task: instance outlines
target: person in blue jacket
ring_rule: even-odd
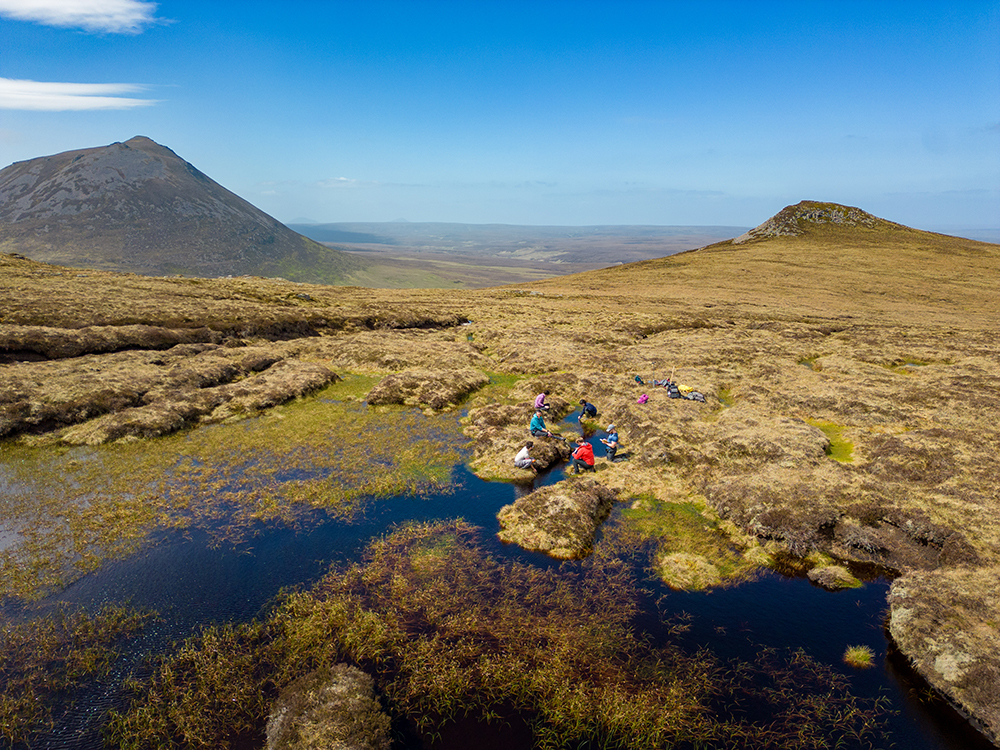
[[[582,422],[584,418],[592,419],[597,417],[598,412],[596,406],[588,402],[584,399],[580,399],[581,411],[578,421]]]
[[[610,462],[614,463],[616,454],[619,447],[619,436],[615,424],[610,424],[607,429],[607,438],[601,438],[601,442],[606,446],[606,456]]]

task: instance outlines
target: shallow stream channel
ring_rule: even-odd
[[[334,565],[345,567],[360,560],[371,542],[406,524],[461,519],[480,530],[475,543],[494,561],[544,570],[558,577],[579,575],[583,561],[559,562],[498,541],[497,511],[534,486],[484,481],[471,474],[460,459],[436,487],[360,499],[348,515],[305,504],[292,521],[261,512],[241,515],[239,535],[218,533],[232,526],[234,510],[192,515],[186,524],[149,524],[154,529],[130,550],[106,555],[36,602],[9,597],[0,612],[5,630],[61,610],[95,613],[111,604],[156,613],[156,618],[129,639],[108,671],[52,698],[50,726],[9,747],[88,749],[106,747],[102,731],[109,710],[123,711],[128,704],[124,681],[128,676],[149,677],[149,655],[167,653],[209,624],[243,623],[264,617],[283,590],[307,590]],[[833,676],[863,706],[872,706],[875,725],[854,743],[840,735],[814,747],[901,748],[908,750],[981,750],[992,747],[946,706],[933,697],[901,656],[892,652],[884,630],[888,581],[876,576],[857,589],[830,592],[814,586],[805,577],[788,577],[766,571],[743,583],[702,593],[670,590],[650,571],[649,556],[637,553],[625,565],[635,582],[639,605],[628,626],[638,639],[653,648],[666,643],[689,654],[708,653],[717,663],[755,665],[737,670],[735,679],[751,681],[767,673],[762,665],[770,661],[793,665],[804,660]],[[394,749],[532,748],[532,713],[514,708],[489,722],[475,712],[428,731],[394,718]],[[24,537],[24,474],[14,465],[25,457],[0,450],[0,497],[5,545]],[[91,450],[40,448],[50,472],[96,460]],[[712,710],[741,717],[747,725],[771,720],[749,689],[740,706],[718,704]],[[842,662],[847,645],[865,645],[874,653],[873,667],[858,670]],[[267,455],[278,463],[270,473],[290,482],[313,478],[308,468]],[[224,509],[244,485],[237,481],[200,484],[203,503],[211,493],[228,494]],[[190,450],[184,460],[173,462],[178,475],[209,459]],[[810,681],[787,686],[791,701],[809,701]],[[534,487],[564,480],[562,465],[537,476]],[[443,422],[444,440],[462,440],[454,415]],[[625,501],[614,509],[601,535],[621,524]],[[240,741],[239,747],[264,747],[262,730]],[[672,747],[722,747],[689,739]],[[602,745],[586,739],[566,747],[595,748]],[[575,430],[575,413],[563,421],[564,432]],[[351,434],[351,439],[373,440],[376,433]],[[63,478],[53,486],[68,486],[78,479]],[[604,453],[596,436],[591,440],[599,457]],[[159,491],[171,498],[169,481]],[[94,507],[100,500],[92,493],[87,502]],[[786,747],[766,741],[758,747]]]

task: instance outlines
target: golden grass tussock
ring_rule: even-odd
[[[843,657],[843,661],[847,664],[858,669],[867,669],[874,666],[874,652],[870,647],[862,645],[856,645],[846,647]]]
[[[809,580],[829,590],[837,590],[862,587],[863,583],[843,566],[834,564],[824,564],[810,568],[807,573]]]
[[[763,649],[755,662],[720,662],[703,649],[689,654],[671,643],[652,648],[629,627],[640,595],[624,564],[606,560],[573,573],[544,570],[518,563],[501,563],[484,554],[477,545],[478,530],[458,521],[407,526],[371,544],[362,562],[332,571],[310,592],[290,595],[265,622],[235,628],[212,628],[164,661],[146,685],[137,685],[132,708],[114,719],[109,734],[121,748],[171,744],[229,747],[234,735],[260,725],[271,697],[304,674],[346,658],[377,678],[390,714],[412,723],[428,737],[447,722],[466,716],[496,720],[520,711],[530,722],[536,747],[555,748],[587,742],[609,747],[654,748],[677,744],[752,748],[761,744],[805,749],[820,741],[877,742],[880,702],[869,704],[852,697],[846,680],[799,652],[789,654]],[[755,720],[732,708],[749,699],[762,710]],[[223,718],[203,708],[221,703]]]
[[[374,690],[374,684],[370,676],[345,663],[315,670],[284,688],[269,716],[267,727],[267,747],[288,750],[316,750],[323,747],[345,747],[360,750],[388,750],[391,746],[390,720],[382,709]]]
[[[539,488],[500,509],[496,515],[501,527],[498,536],[503,542],[516,544],[525,549],[542,552],[557,559],[576,559],[584,557],[590,553],[596,533],[608,516],[616,499],[616,493],[593,480],[580,479]]]

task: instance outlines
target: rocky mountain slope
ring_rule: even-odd
[[[333,284],[365,266],[363,261],[303,237],[217,183],[165,147],[139,135],[123,143],[68,152],[12,164],[0,171],[0,249],[37,260],[73,266],[154,275],[178,274],[203,277],[254,275]]]

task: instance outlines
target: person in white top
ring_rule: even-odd
[[[534,460],[529,453],[529,449],[534,446],[532,441],[528,441],[524,446],[517,454],[514,459],[514,463],[518,468],[527,469],[537,472],[537,470],[534,465]]]

